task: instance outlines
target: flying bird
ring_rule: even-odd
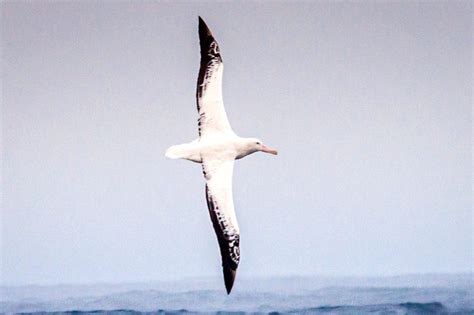
[[[205,193],[210,216],[220,249],[225,286],[229,295],[231,291],[240,259],[240,239],[239,228],[234,209],[232,190],[232,180],[234,161],[259,151],[277,155],[277,151],[266,146],[259,139],[238,137],[233,131],[228,120],[225,110],[222,97],[222,88],[223,64],[219,47],[209,28],[200,16],[199,18],[200,66],[197,83],[196,96],[198,115],[198,138],[190,143],[172,146],[166,150],[165,156],[172,159],[185,159],[201,164],[206,183],[205,188]]]

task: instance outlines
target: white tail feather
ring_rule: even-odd
[[[200,163],[201,162],[201,158],[199,152],[198,142],[197,140],[193,141],[194,142],[183,144],[170,146],[165,153],[165,156],[171,159],[186,159],[191,161]]]
[[[173,145],[166,150],[165,155],[167,158],[174,159],[178,159],[182,157],[180,154],[181,152],[182,154],[182,150],[179,149],[180,145]]]

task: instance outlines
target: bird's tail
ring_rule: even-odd
[[[183,154],[182,145],[173,145],[166,150],[165,155],[167,158],[174,159],[178,159],[183,157]]]
[[[198,141],[196,139],[194,142],[177,145],[174,145],[167,149],[166,153],[165,151],[165,156],[172,159],[186,159],[194,162],[201,163],[201,157],[199,151],[198,149],[197,151],[197,145]]]

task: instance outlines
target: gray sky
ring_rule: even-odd
[[[197,137],[197,116],[194,94],[199,62],[197,15],[204,17],[219,43],[225,65],[224,98],[231,125],[240,136],[254,136],[279,149],[280,155],[255,154],[237,162],[234,173],[234,198],[242,235],[239,277],[286,275],[387,275],[404,273],[463,272],[471,270],[473,226],[471,204],[472,2],[400,3],[286,3],[282,2],[198,3],[135,2],[131,3],[1,2],[2,63],[2,281],[6,284],[113,281],[138,281],[207,276],[221,277],[219,252],[205,203],[203,177],[198,164],[165,159],[164,152],[169,145],[190,141]]]

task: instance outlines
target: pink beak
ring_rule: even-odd
[[[275,155],[279,154],[278,153],[276,149],[273,149],[268,147],[264,145],[262,145],[261,151],[264,152],[269,153]]]

